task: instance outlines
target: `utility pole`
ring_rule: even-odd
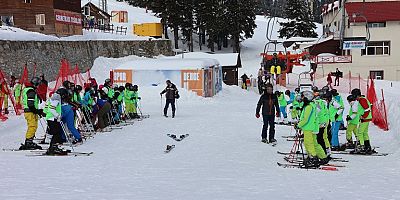
[[[346,0],[342,0],[341,8],[342,10],[342,20],[340,34],[340,48],[342,52],[341,51],[341,56],[343,53],[343,43],[345,35],[346,21],[346,15],[345,6]]]

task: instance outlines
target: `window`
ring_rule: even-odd
[[[90,16],[90,7],[89,6],[85,6],[84,9],[84,15],[86,16]]]
[[[361,51],[361,55],[363,56],[368,55],[390,55],[390,41],[379,41],[375,42],[368,42],[366,49],[362,49]]]
[[[104,25],[104,19],[98,19],[98,25]]]
[[[45,25],[45,14],[37,14],[36,17],[36,25],[41,25],[41,26]]]
[[[31,0],[24,0],[24,3],[31,3],[33,1]]]
[[[370,78],[379,80],[383,80],[384,78],[384,71],[382,70],[379,70],[375,71],[370,71]]]
[[[386,27],[386,22],[381,22],[379,23],[368,23],[368,27],[371,28],[375,28]]]
[[[342,55],[345,56],[350,56],[351,54],[351,50],[342,50]]]

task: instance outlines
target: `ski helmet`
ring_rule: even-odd
[[[122,92],[123,91],[125,90],[125,87],[123,86],[119,86],[118,90]]]
[[[63,100],[67,98],[68,98],[68,90],[65,88],[60,88],[55,92],[60,95],[61,99]]]
[[[361,90],[357,88],[356,88],[352,90],[351,93],[353,95],[356,97],[362,96],[361,95]]]
[[[82,86],[78,85],[75,86],[75,91],[79,92],[83,90]]]
[[[300,92],[300,88],[295,88],[295,92],[299,93]]]
[[[40,82],[40,79],[37,77],[33,77],[31,80],[32,85],[35,87],[39,86]]]
[[[285,93],[286,95],[290,96],[290,92],[291,94],[290,90],[286,90]]]
[[[332,92],[331,91],[327,91],[324,96],[325,99],[331,100],[332,98]]]
[[[323,86],[321,90],[325,91],[329,91],[329,87],[328,86],[324,86],[324,88]]]
[[[51,100],[56,101],[61,101],[61,97],[60,94],[56,93],[55,93],[51,96]]]
[[[132,88],[133,91],[138,91],[138,86],[137,85],[133,85]]]
[[[105,78],[104,86],[110,86],[111,84],[111,79],[107,78],[106,80]]]
[[[352,95],[350,95],[347,97],[347,101],[350,102],[351,102],[356,100],[356,96]]]
[[[312,88],[313,92],[318,92],[319,90],[320,89],[316,86],[313,86]]]
[[[69,89],[70,87],[70,82],[67,80],[63,82],[62,85],[64,88]]]
[[[314,93],[311,91],[304,91],[302,92],[303,100],[304,101],[312,101],[314,98]]]
[[[338,94],[337,90],[335,89],[333,89],[331,90],[332,96],[337,96]]]

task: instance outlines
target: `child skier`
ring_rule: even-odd
[[[355,148],[355,144],[353,142],[353,132],[356,139],[359,144],[358,126],[360,121],[360,112],[359,104],[354,95],[350,95],[347,97],[347,101],[348,101],[350,105],[350,109],[349,113],[346,118],[347,124],[346,137],[347,141],[346,146],[347,149],[353,149]]]
[[[17,109],[21,109],[22,108],[21,103],[21,98],[22,84],[20,84],[18,78],[15,82],[14,91],[14,95],[16,103],[16,105]]]
[[[273,88],[272,84],[268,83],[266,86],[264,93],[262,94],[257,104],[256,113],[256,117],[259,118],[260,116],[260,111],[262,106],[263,127],[262,130],[262,136],[261,134],[262,140],[260,140],[264,143],[276,143],[276,139],[274,138],[275,134],[275,116],[278,117],[280,116],[279,105],[277,96],[273,93]],[[267,141],[267,137],[268,127],[269,125],[269,138]]]
[[[342,124],[344,107],[343,101],[341,101],[341,98],[335,89],[334,89],[330,92],[332,93],[332,97],[330,100],[329,107],[331,126],[331,135],[332,133],[331,146],[332,150],[341,150],[339,142],[339,134],[338,136],[340,125]]]
[[[132,87],[133,87],[131,83],[127,83],[125,86],[124,94],[125,110],[127,115],[130,119],[134,119],[135,118],[134,114],[135,112],[133,97],[134,93],[132,89]]]
[[[139,118],[141,117],[137,114],[138,112],[137,113],[138,105],[138,101],[141,100],[141,97],[139,97],[138,92],[138,87],[137,85],[133,85],[132,87],[133,95],[132,93],[132,98],[131,98],[133,102],[134,106],[133,107],[133,114],[135,118]]]
[[[48,133],[51,137],[50,145],[48,150],[47,150],[46,154],[51,155],[66,155],[67,153],[68,152],[61,150],[63,149],[59,149],[58,144],[64,143],[61,135],[63,132],[62,127],[60,123],[62,123],[61,120],[61,97],[58,93],[54,93],[51,98],[47,101],[44,111],[46,115],[45,119],[46,117],[48,128]]]
[[[326,155],[324,151],[317,141],[317,136],[313,133],[320,128],[317,119],[316,105],[313,101],[314,95],[312,91],[303,91],[302,94],[302,101],[304,104],[303,110],[302,110],[299,123],[295,127],[301,129],[304,135],[304,145],[307,152],[308,158],[304,160],[305,167],[317,167],[321,164],[326,164],[328,160]]]
[[[39,85],[40,81],[39,77],[35,77],[31,79],[30,83],[27,83],[25,88],[23,91],[23,100],[24,116],[27,122],[28,129],[27,129],[25,142],[26,143],[21,145],[20,150],[25,150],[42,149],[42,147],[33,142],[37,128],[38,128],[38,123],[39,117],[44,116],[43,110],[39,109],[39,98],[36,91],[36,87]]]
[[[301,102],[298,101],[301,99],[300,90],[300,88],[296,88],[294,93],[294,97],[292,101],[291,102],[292,106],[290,106],[292,121],[294,122],[298,122],[299,113],[302,107]]]
[[[287,114],[286,110],[287,102],[285,96],[286,95],[282,92],[278,92],[279,96],[278,94],[278,98],[280,113],[283,115],[280,117],[283,117],[283,122],[281,123],[286,124],[288,123],[287,118]]]
[[[318,96],[315,101],[317,114],[318,128],[317,141],[320,146],[324,149],[325,152],[329,157],[330,153],[330,143],[328,139],[327,132],[327,128],[329,121],[329,112],[327,106],[327,101],[319,96]]]
[[[361,95],[361,93],[360,89],[356,88],[351,91],[351,94],[355,96],[357,101],[359,102],[360,120],[358,137],[360,144],[360,148],[356,148],[358,149],[365,152],[367,154],[371,154],[375,153],[371,146],[368,132],[369,126],[369,122],[373,121],[372,120],[372,113],[371,108],[372,110],[371,104],[368,99],[364,96]],[[356,149],[356,153],[358,153],[357,151]]]

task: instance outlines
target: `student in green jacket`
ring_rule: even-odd
[[[322,147],[318,143],[316,134],[314,134],[319,128],[317,117],[316,105],[313,101],[314,95],[312,91],[303,91],[302,94],[302,101],[304,104],[302,112],[300,116],[300,120],[296,127],[301,129],[304,135],[304,144],[308,157],[304,162],[305,166],[310,167],[316,167],[322,164],[326,164],[328,161],[327,157]]]

